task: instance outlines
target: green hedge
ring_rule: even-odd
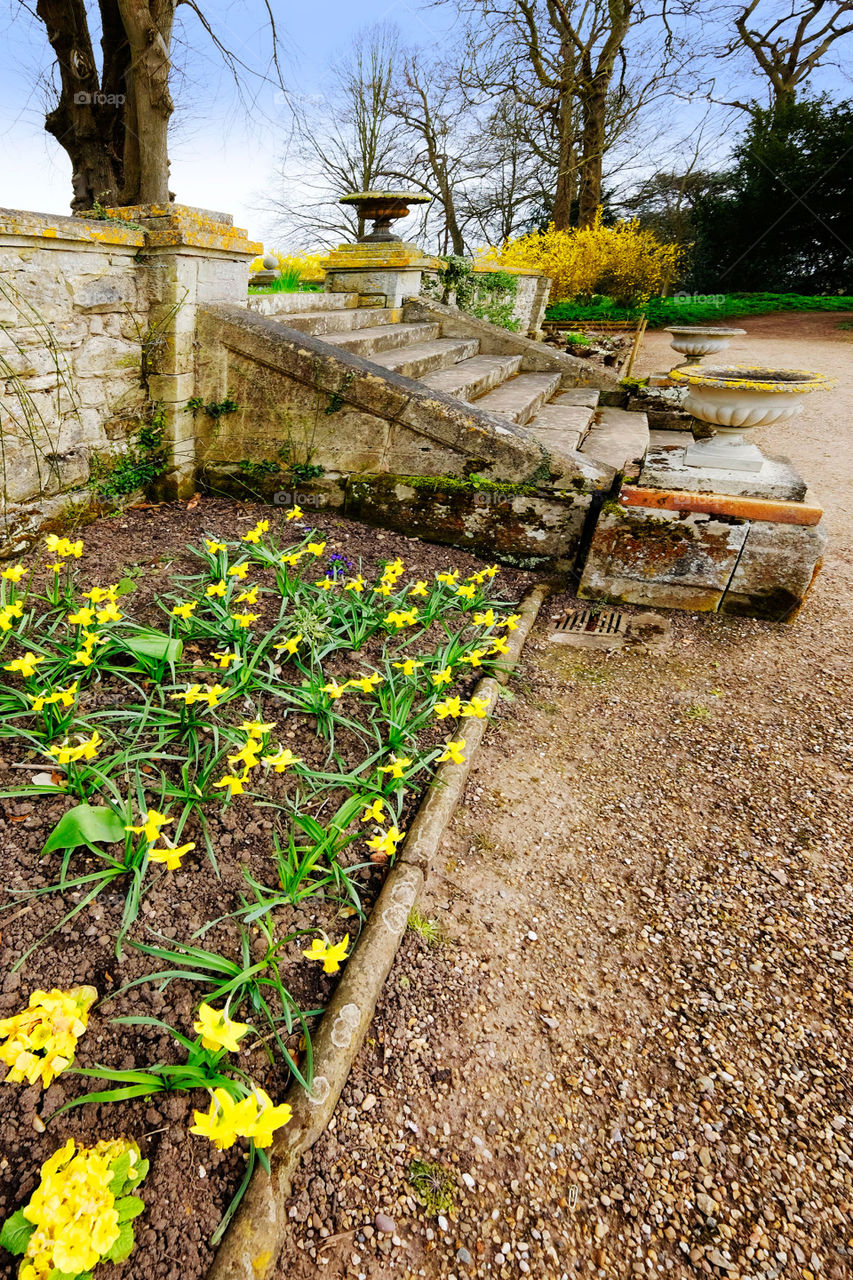
[[[550,306],[546,313],[546,319],[566,321],[595,320],[609,321],[638,318],[645,310],[650,328],[658,328],[674,324],[702,324],[732,318],[783,311],[853,311],[853,296],[812,296],[796,294],[762,293],[733,293],[714,295],[678,295],[666,298],[653,298],[645,306],[632,309],[616,306],[611,299],[602,297],[587,303],[564,301]]]

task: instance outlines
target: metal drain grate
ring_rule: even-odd
[[[586,634],[604,636],[615,636],[626,631],[626,616],[617,610],[607,609],[599,610],[585,609],[566,613],[557,622],[554,629],[556,633]]]

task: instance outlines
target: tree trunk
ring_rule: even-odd
[[[127,130],[135,133],[135,145],[138,150],[139,171],[138,204],[168,205],[169,200],[169,168],[167,142],[168,123],[174,106],[169,90],[170,47],[175,0],[118,0],[119,10],[131,49],[134,116],[126,121]]]
[[[571,93],[566,92],[560,101],[559,114],[558,164],[553,211],[553,221],[556,230],[565,230],[571,228],[575,190],[575,149],[573,99]]]
[[[581,96],[583,119],[582,142],[582,154],[579,166],[579,178],[578,225],[584,228],[592,224],[602,199],[603,163],[606,117],[606,90],[594,81],[589,91],[584,91]]]

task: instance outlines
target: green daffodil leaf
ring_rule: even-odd
[[[112,843],[125,840],[125,825],[121,817],[107,807],[96,807],[83,803],[65,813],[44,845],[42,856],[58,849],[72,849],[82,845],[90,847],[95,843]]]
[[[163,633],[153,631],[128,637],[118,637],[122,646],[140,660],[157,662],[165,660],[173,663],[179,661],[182,653],[183,643],[180,639],[168,636]]]

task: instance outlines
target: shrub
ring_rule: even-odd
[[[781,311],[853,311],[853,296],[815,296],[762,292],[752,294],[739,293],[712,295],[677,295],[673,297],[653,297],[634,307],[618,306],[613,298],[597,297],[588,302],[567,300],[548,307],[547,319],[567,321],[595,320],[614,321],[636,318],[645,312],[650,329],[676,324],[684,325],[718,323],[752,315],[761,315]]]
[[[683,250],[678,245],[661,243],[652,232],[642,229],[637,221],[621,221],[609,226],[602,225],[600,209],[590,227],[558,230],[551,224],[546,231],[536,231],[481,253],[480,262],[498,267],[533,267],[550,276],[553,282],[552,297],[557,301],[567,298],[590,300],[595,294],[607,294],[622,306],[635,305],[666,289],[675,276]]]
[[[273,286],[266,286],[277,291],[296,291],[305,285],[323,283],[325,273],[320,264],[326,256],[322,253],[286,254],[272,249],[271,254],[278,261],[278,278]],[[250,275],[263,270],[263,260],[264,254],[253,259],[250,265]]]

